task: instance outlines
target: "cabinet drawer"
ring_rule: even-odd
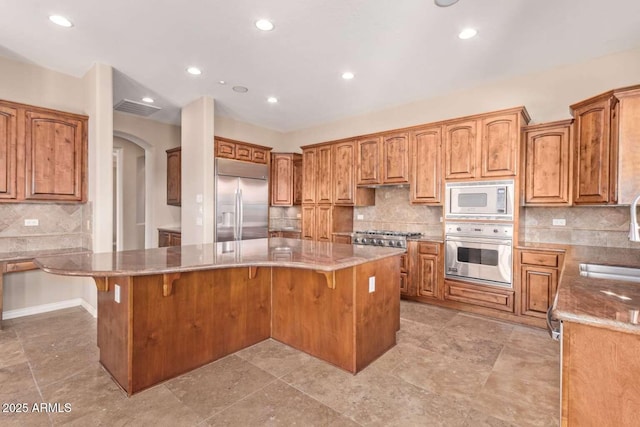
[[[418,253],[425,254],[430,254],[437,255],[439,252],[439,245],[435,243],[418,242]]]
[[[445,300],[450,300],[477,305],[509,312],[514,312],[514,291],[505,291],[483,287],[465,284],[461,284],[445,281]]]
[[[267,162],[267,158],[268,154],[267,150],[262,149],[258,148],[252,148],[251,161],[255,163],[261,163],[266,164]]]
[[[557,254],[534,252],[528,252],[524,251],[526,252],[521,252],[521,263],[526,264],[537,265],[551,267],[559,267],[559,255]]]
[[[236,156],[236,144],[223,141],[216,141],[216,154],[215,152],[216,157],[221,157],[234,159]]]
[[[8,262],[6,265],[6,273],[26,271],[30,270],[34,270],[38,268],[32,261],[23,261],[21,262]]]
[[[238,160],[251,161],[252,159],[252,150],[250,147],[241,145],[240,144],[236,144],[236,157],[234,157]]]

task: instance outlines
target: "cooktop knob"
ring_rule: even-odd
[[[456,230],[457,231],[459,232],[463,230],[462,229],[461,227],[457,227]]]
[[[499,230],[498,229],[494,229],[493,232],[495,233],[499,233]]]
[[[361,241],[361,243],[365,244],[369,243],[369,239],[366,238],[362,238]]]

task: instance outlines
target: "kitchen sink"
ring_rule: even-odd
[[[580,275],[586,277],[633,282],[640,283],[640,268],[636,268],[604,265],[585,263],[580,263],[579,266]]]

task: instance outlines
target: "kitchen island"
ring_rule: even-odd
[[[98,290],[97,340],[102,364],[129,395],[271,337],[353,373],[357,373],[394,345],[399,324],[400,257],[404,249],[338,244],[292,239],[273,238],[107,253],[56,256],[36,259],[35,263],[47,273],[94,277]]]

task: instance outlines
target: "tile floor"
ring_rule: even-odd
[[[99,365],[94,319],[80,307],[7,321],[0,335],[0,421],[1,426],[94,425],[207,426],[556,426],[559,422],[559,346],[544,331],[432,306],[402,301],[401,328],[396,346],[359,374],[355,376],[273,340],[265,341],[128,398]],[[58,404],[59,411],[32,412],[33,403]],[[7,413],[9,403],[27,403],[29,413]]]

